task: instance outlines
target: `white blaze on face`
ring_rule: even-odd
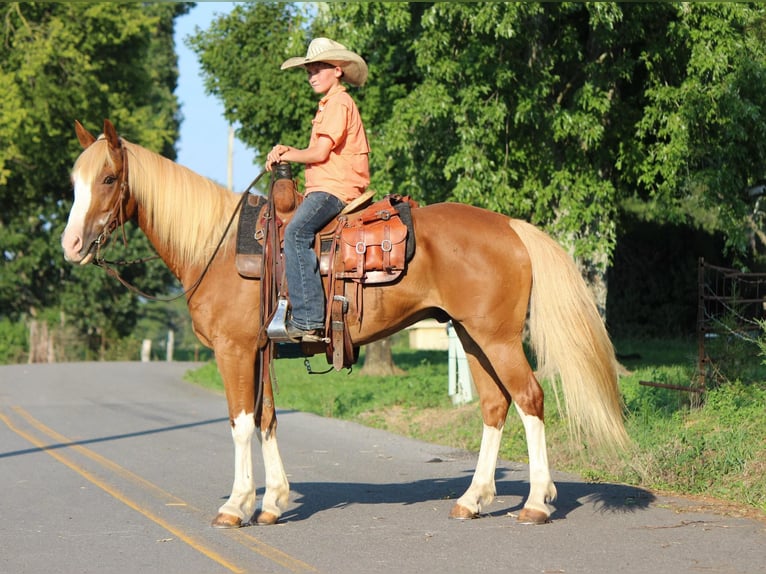
[[[83,238],[85,217],[90,206],[92,194],[91,191],[91,184],[82,180],[78,172],[73,175],[74,189],[74,202],[68,218],[67,225],[62,236],[61,242],[66,260],[75,262],[80,261],[79,251],[83,248]],[[83,262],[90,259],[89,255]]]

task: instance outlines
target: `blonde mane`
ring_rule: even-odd
[[[210,180],[158,154],[122,139],[127,155],[129,191],[141,206],[149,226],[155,234],[159,243],[158,249],[172,252],[176,261],[182,266],[204,264],[212,254],[224,231],[238,200],[236,195]],[[92,181],[98,174],[105,162],[111,162],[106,141],[101,139],[88,147],[75,164],[74,169],[86,181]]]

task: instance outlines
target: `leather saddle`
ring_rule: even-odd
[[[339,216],[317,234],[315,245],[326,292],[326,343],[309,345],[301,343],[301,355],[310,355],[325,351],[331,364],[337,369],[351,366],[358,356],[358,349],[352,348],[346,325],[346,316],[349,306],[346,285],[354,284],[355,307],[360,321],[362,313],[361,289],[363,285],[390,283],[399,278],[415,252],[415,239],[410,210],[418,205],[408,197],[389,195],[377,201],[372,201],[373,192],[369,192],[345,207]],[[275,307],[269,319],[268,338],[275,342],[284,342],[283,327],[287,315],[288,297],[283,261],[284,229],[303,199],[291,175],[288,164],[278,166],[268,197],[252,195],[244,202],[240,215],[237,239],[236,266],[240,275],[274,283],[278,301],[266,305]],[[270,250],[276,252],[276,256],[269,256]]]
[[[414,254],[415,239],[412,227],[411,209],[418,206],[411,198],[394,195],[389,195],[377,201],[371,201],[372,192],[367,193],[359,204],[351,204],[317,234],[315,245],[322,276],[328,276],[334,268],[337,278],[350,280],[363,284],[375,284],[392,282],[399,277]],[[267,197],[252,194],[245,203],[240,214],[237,240],[236,263],[238,272],[244,277],[258,279],[262,278],[264,245],[267,225],[271,217]],[[275,201],[275,212],[281,253],[283,248],[285,227],[293,213],[302,200],[302,196],[298,195],[289,211],[280,210],[279,203]],[[339,254],[339,260],[334,260]]]

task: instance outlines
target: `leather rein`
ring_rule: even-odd
[[[109,261],[102,256],[102,246],[105,246],[114,230],[120,226],[124,245],[128,246],[125,230],[125,205],[129,197],[128,164],[126,146],[121,145],[122,155],[122,167],[119,182],[119,192],[117,200],[110,212],[108,221],[94,242],[96,249],[93,260],[93,264],[103,269],[109,276],[114,278],[131,291],[140,296],[149,300],[163,302],[172,302],[191,293],[197,289],[207,274],[214,260],[223,244],[238,213],[247,199],[250,191],[267,172],[263,171],[254,179],[242,194],[242,198],[238,202],[227,224],[219,241],[197,280],[187,289],[172,297],[160,297],[147,294],[123,278],[113,265],[129,265],[138,264],[160,258],[157,254],[137,259]]]

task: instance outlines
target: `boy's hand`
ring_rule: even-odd
[[[272,149],[267,156],[267,159],[265,167],[267,171],[272,171],[274,164],[278,164],[282,161],[281,156],[290,149],[289,146],[282,145],[277,143]]]

